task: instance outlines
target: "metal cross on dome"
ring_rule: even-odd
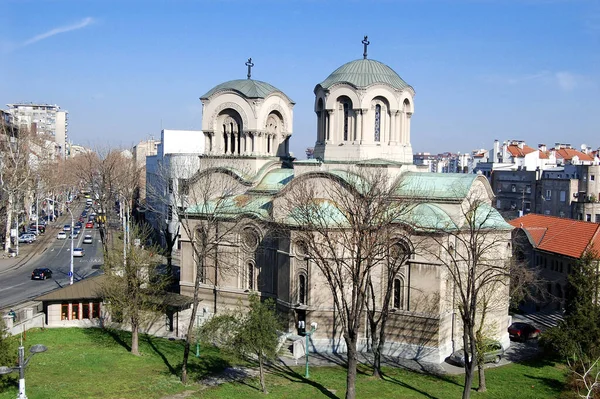
[[[251,77],[251,69],[254,65],[253,61],[252,63],[252,58],[249,58],[247,62],[244,64],[248,67],[247,78],[248,79],[252,78]]]
[[[362,43],[364,46],[363,58],[366,59],[367,59],[367,46],[371,43],[368,41],[368,37],[369,36],[365,35],[363,40]]]

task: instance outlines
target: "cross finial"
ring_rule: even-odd
[[[368,41],[368,37],[369,36],[365,35],[363,40],[362,43],[364,46],[363,58],[366,59],[367,59],[367,46],[371,43]]]
[[[254,65],[253,61],[252,63],[252,58],[249,58],[247,62],[244,64],[248,67],[247,78],[248,79],[252,78],[251,77],[251,69]]]

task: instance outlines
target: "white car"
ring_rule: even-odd
[[[83,243],[86,244],[92,244],[93,242],[93,237],[90,235],[86,235],[85,237],[84,235]]]
[[[57,238],[58,239],[66,239],[67,237],[66,232],[62,231],[58,233]]]
[[[18,238],[18,242],[21,243],[31,243],[34,241],[36,241],[36,237],[34,234],[28,233],[23,233],[25,234],[21,234]]]
[[[83,248],[74,248],[73,251],[73,257],[83,257],[85,254],[85,252]]]

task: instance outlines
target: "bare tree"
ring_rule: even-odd
[[[452,284],[452,306],[458,310],[462,324],[462,338],[465,355],[465,374],[463,398],[469,398],[475,368],[477,364],[477,355],[478,332],[481,337],[490,312],[489,304],[495,304],[497,310],[503,314],[508,310],[510,232],[512,228],[490,204],[490,199],[484,187],[476,184],[466,195],[462,203],[454,208],[459,210],[453,217],[454,222],[443,225],[437,228],[429,228],[429,239],[434,241],[435,245],[429,246],[431,255],[443,265]],[[480,388],[485,391],[485,377],[483,368],[480,368]]]
[[[48,148],[46,136],[36,134],[27,129],[20,129],[1,120],[0,125],[0,188],[6,212],[5,227],[5,242],[4,251],[8,253],[11,245],[10,233],[13,222],[13,218],[17,218],[18,226],[18,212],[23,210],[22,206],[26,195],[33,187],[34,176],[42,159],[47,153],[39,150]],[[54,156],[51,152],[48,156]]]
[[[584,354],[580,347],[576,349],[579,353],[573,355],[573,357],[567,359],[567,363],[575,379],[576,383],[577,394],[580,398],[589,399],[595,398],[598,393],[600,393],[600,358],[593,359],[589,360],[589,357]]]
[[[398,252],[393,266],[386,271],[391,274],[384,277],[392,280],[404,256],[399,253],[398,243],[403,241],[403,230],[398,222],[410,209],[412,204],[397,198],[398,183],[390,178],[385,171],[363,167],[339,175],[329,174],[330,179],[312,180],[300,179],[289,186],[283,198],[283,219],[280,223],[288,226],[306,249],[307,255],[312,263],[316,265],[328,285],[347,348],[347,385],[346,398],[356,398],[357,343],[366,307],[372,314],[370,321],[373,325],[380,324],[376,350],[379,356],[385,339],[385,325],[392,287],[386,283],[380,316],[375,316],[374,304],[382,299],[376,297],[373,285],[373,271],[387,268],[390,253]]]
[[[192,250],[194,261],[194,282],[192,296],[192,309],[184,349],[181,379],[184,384],[188,382],[188,363],[191,345],[194,338],[194,325],[198,312],[201,290],[207,290],[212,287],[213,314],[218,312],[220,277],[233,269],[237,272],[237,262],[226,248],[236,241],[240,219],[240,197],[247,187],[242,181],[243,172],[235,176],[231,169],[222,167],[222,161],[208,156],[187,156],[168,160],[163,165],[159,165],[147,182],[147,202],[154,217],[160,219],[156,225],[168,233],[180,231],[183,238],[187,240]],[[224,252],[228,252],[223,256],[219,256]]]
[[[121,319],[129,325],[132,333],[131,342],[131,353],[139,356],[139,330],[147,322],[154,320],[156,314],[164,310],[160,301],[165,283],[157,269],[160,264],[160,259],[155,248],[132,245],[127,245],[126,258],[123,258],[122,247],[119,245],[111,247],[104,259],[104,269],[106,277],[101,287],[101,291],[113,317]],[[149,233],[145,228],[136,226],[132,232],[133,237],[138,238],[141,242],[145,242]]]

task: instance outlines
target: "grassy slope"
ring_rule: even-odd
[[[32,331],[27,334],[26,349],[32,344],[41,343],[48,346],[48,352],[37,355],[32,359],[26,371],[27,393],[29,397],[38,399],[53,398],[160,398],[184,391],[202,391],[189,397],[215,398],[264,398],[258,387],[257,381],[229,384],[220,387],[203,389],[200,385],[182,386],[179,382],[179,371],[183,348],[182,343],[155,338],[142,337],[140,344],[141,357],[136,357],[127,353],[130,334],[96,329],[48,329],[41,331]],[[487,374],[489,392],[484,394],[474,393],[473,398],[558,398],[563,388],[564,370],[551,363],[537,361],[529,364],[516,364],[488,370]],[[357,391],[360,398],[460,398],[462,377],[437,378],[389,368],[385,383],[369,377],[367,369],[363,369],[357,384]],[[271,398],[332,398],[344,396],[345,371],[338,367],[311,368],[311,381],[304,380],[302,367],[292,368],[276,367],[267,379]],[[197,380],[208,374],[210,370],[220,370],[229,364],[229,360],[222,358],[215,350],[203,349],[201,359],[191,358],[192,377]],[[13,388],[0,394],[0,399],[16,397],[17,388]]]

